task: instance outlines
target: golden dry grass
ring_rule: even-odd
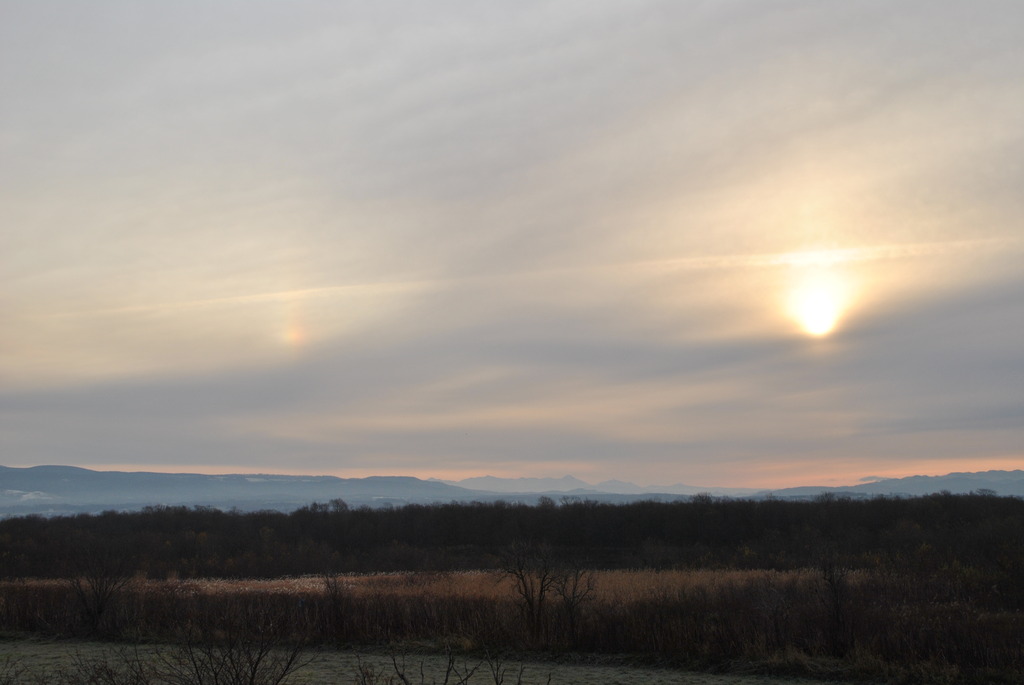
[[[747,586],[752,582],[780,583],[785,582],[808,583],[818,579],[820,572],[812,570],[782,571],[718,570],[593,570],[598,597],[602,600],[617,603],[659,600],[693,591],[713,593]],[[512,592],[511,580],[499,571],[466,571],[468,572],[344,574],[332,576],[347,595],[354,597],[390,596],[395,598],[424,597],[444,598],[449,597],[491,599],[507,598]],[[277,595],[321,594],[325,592],[325,578],[319,575],[269,579],[214,579],[148,580],[136,581],[134,586],[140,589],[162,589],[173,588],[176,592],[191,595],[228,595],[240,593],[261,593]],[[66,581],[49,579],[31,579],[18,581],[43,587],[63,585]],[[858,574],[851,574],[850,579],[855,582]]]

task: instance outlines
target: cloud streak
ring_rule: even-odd
[[[418,292],[497,281],[513,281],[552,276],[665,268],[684,270],[728,270],[779,267],[833,266],[839,264],[920,258],[969,253],[982,254],[1005,250],[1018,251],[1024,244],[1024,239],[992,238],[982,239],[800,251],[770,254],[714,255],[608,264],[549,268],[536,271],[511,272],[413,281],[393,281],[341,284],[279,291],[102,309],[56,313],[49,315],[56,317],[90,317],[110,315],[123,315],[224,306],[275,303],[335,296],[369,296]]]

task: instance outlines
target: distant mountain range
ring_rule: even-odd
[[[508,500],[534,504],[542,497],[557,499],[571,497],[608,502],[686,499],[698,493],[729,497],[807,499],[826,493],[859,498],[875,496],[916,496],[940,492],[963,493],[986,491],[1005,496],[1024,496],[1024,471],[993,471],[877,480],[846,487],[799,487],[770,490],[698,487],[679,484],[664,486],[640,486],[618,480],[591,484],[568,475],[561,478],[502,478],[486,476],[455,481],[425,480],[409,477],[342,478],[326,476],[167,474],[163,473],[96,471],[70,466],[0,467],[0,515],[42,514],[46,515],[135,509],[151,505],[209,506],[224,509],[290,511],[310,503],[341,499],[351,506],[398,506],[410,504]]]
[[[753,495],[763,491],[756,489],[734,488],[709,488],[680,484],[652,486],[639,486],[632,483],[616,480],[603,481],[596,484],[591,484],[569,475],[558,478],[516,478],[512,479],[487,476],[469,478],[458,481],[445,481],[431,480],[474,490],[504,493],[534,493],[568,495],[614,494],[627,495],[656,494],[691,495],[701,493],[716,495],[741,496]]]
[[[692,486],[683,484],[646,486],[615,480],[605,481],[592,485],[572,476],[557,478],[500,478],[489,476],[469,478],[457,481],[435,481],[473,490],[510,493],[539,493],[549,495],[578,495],[582,496],[612,494],[627,495],[691,495],[706,493],[714,496],[800,498],[815,497],[827,492],[856,497],[868,497],[877,495],[916,496],[948,491],[959,495],[986,489],[1005,496],[1024,496],[1024,470],[946,474],[942,476],[914,476],[895,479],[878,479],[851,486],[804,486],[770,490],[760,489]]]
[[[409,477],[376,477],[347,479],[330,476],[301,476],[245,474],[219,475],[135,472],[97,471],[68,466],[39,466],[26,468],[0,467],[0,514],[25,513],[58,513],[107,509],[136,509],[150,505],[211,506],[224,509],[237,508],[243,510],[271,509],[289,511],[315,501],[324,502],[340,498],[350,504],[377,506],[471,500],[475,493],[460,487]]]
[[[773,496],[790,498],[797,497],[813,497],[825,492],[864,496],[887,495],[916,496],[931,494],[947,491],[956,494],[961,494],[989,490],[998,495],[1024,497],[1024,470],[1003,471],[993,470],[984,472],[952,473],[941,476],[913,476],[896,479],[881,479],[852,486],[834,487],[794,487],[772,491]]]

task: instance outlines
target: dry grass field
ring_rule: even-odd
[[[550,671],[553,682],[758,682],[685,675],[688,671],[888,681],[906,683],[1017,682],[1024,653],[1024,618],[1017,612],[993,610],[970,600],[969,585],[951,576],[920,584],[876,571],[793,571],[633,570],[585,571],[576,594],[550,586],[540,598],[538,577],[527,576],[533,596],[529,601],[515,575],[501,571],[352,574],[258,580],[129,578],[99,602],[85,582],[26,579],[0,582],[0,627],[13,635],[106,640],[119,644],[218,643],[256,639],[276,648],[299,644],[317,657],[306,682],[333,682],[353,670],[355,654],[395,650],[430,670],[447,648],[463,660],[479,663],[489,653],[529,660],[522,682],[543,682]],[[5,642],[5,650],[27,656],[59,646],[65,655],[74,643],[38,643]],[[370,660],[381,684],[395,672]],[[620,664],[672,666],[668,669],[622,668]],[[503,682],[516,683],[514,673]]]

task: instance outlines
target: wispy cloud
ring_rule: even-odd
[[[651,269],[694,270],[730,270],[778,267],[829,266],[850,263],[922,258],[955,254],[980,254],[1020,250],[1024,245],[1024,239],[1008,238],[984,238],[979,239],[827,249],[815,249],[776,253],[711,255],[603,264],[565,266],[523,271],[503,271],[499,269],[487,274],[403,281],[391,281],[339,284],[228,296],[132,305],[120,307],[59,312],[48,315],[60,318],[139,314],[160,311],[175,311],[213,307],[288,302],[337,296],[385,296],[393,294],[420,293],[489,282],[527,280],[554,276],[636,271]]]
[[[358,472],[512,470],[536,476],[572,466],[595,478],[632,476],[712,484],[826,474],[892,473],[891,464],[1005,461],[1024,440],[1012,422],[1024,400],[1017,379],[1024,342],[1020,271],[1024,136],[1024,5],[911,2],[547,3],[397,2],[260,4],[156,3],[128,11],[119,2],[57,2],[0,7],[0,226],[0,317],[0,441],[23,462],[238,464],[240,469]],[[848,307],[834,335],[811,340],[787,316],[786,297],[811,272],[833,272],[849,289]]]

